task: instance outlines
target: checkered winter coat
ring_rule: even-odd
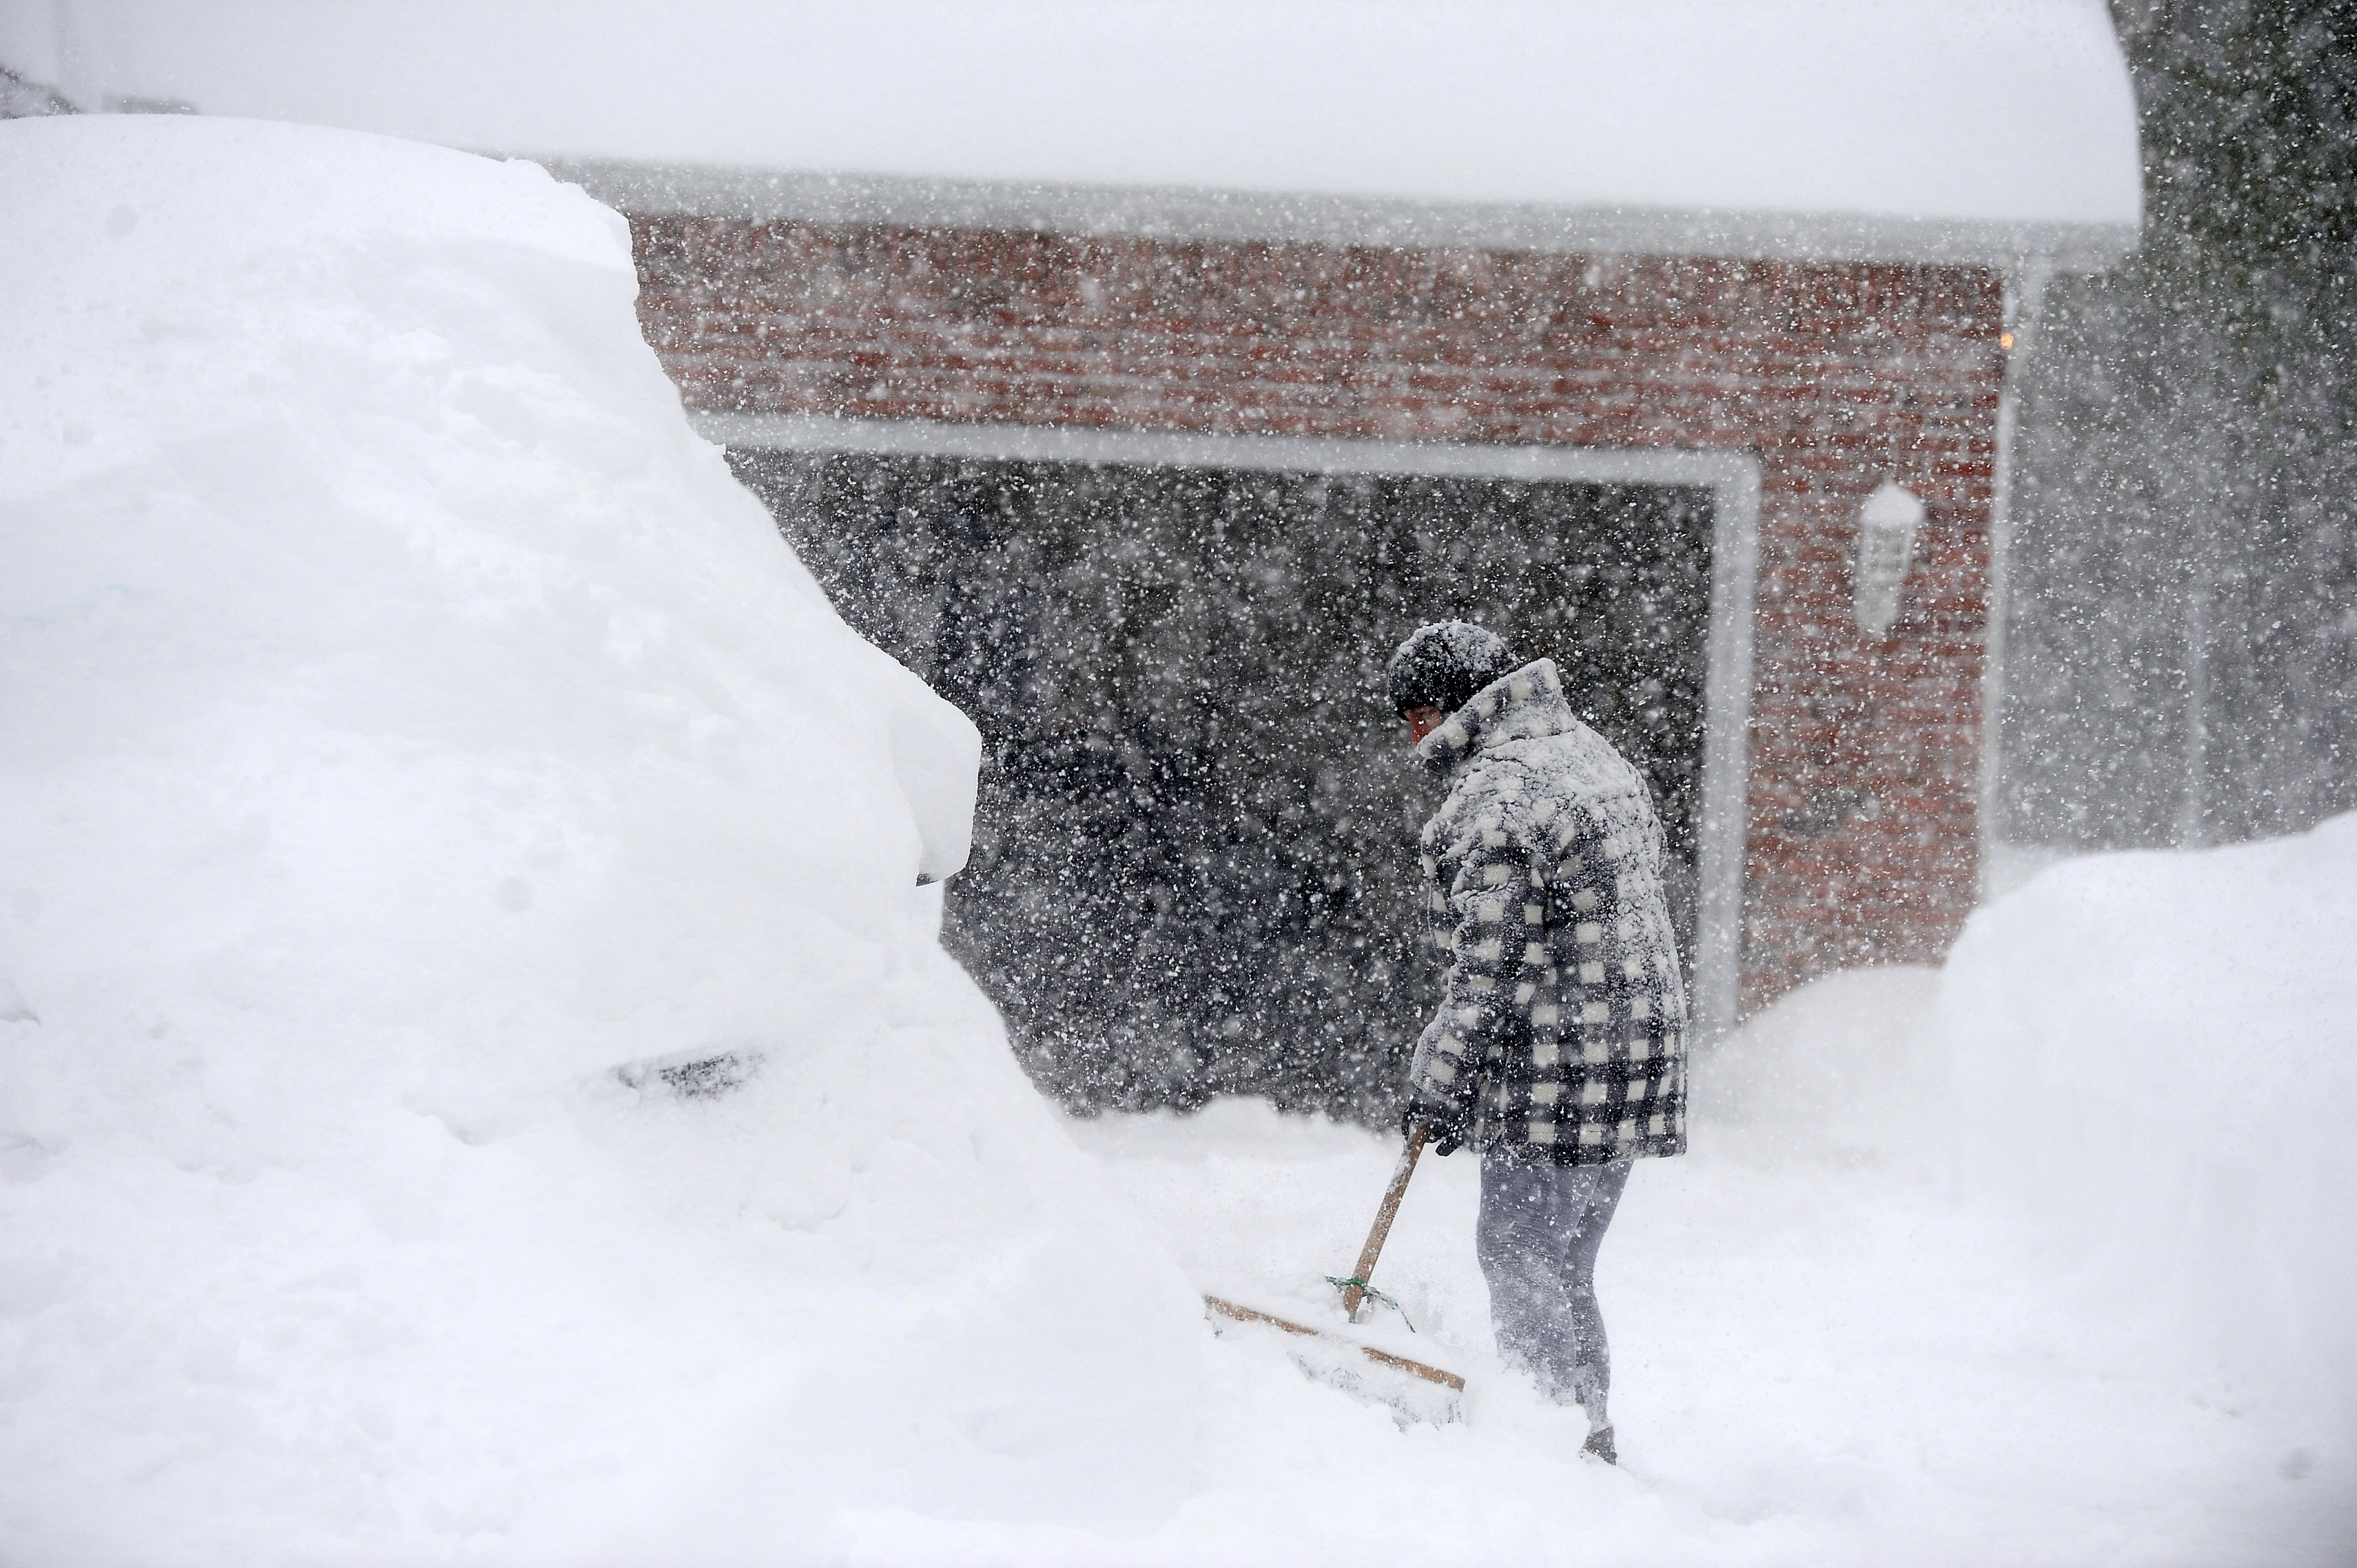
[[[1469,1110],[1476,1146],[1523,1145],[1566,1163],[1590,1165],[1639,1155],[1683,1154],[1685,1146],[1684,992],[1661,878],[1664,838],[1643,779],[1567,707],[1554,662],[1540,660],[1489,685],[1423,741],[1417,756],[1450,784],[1445,801],[1420,835],[1433,938],[1449,962],[1443,1001],[1415,1051],[1410,1089],[1420,1101]]]

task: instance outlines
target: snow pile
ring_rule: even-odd
[[[2357,813],[2291,838],[2196,854],[2126,854],[2065,862],[1975,918],[1948,963],[1941,1008],[1954,1050],[1961,1181],[2007,1196],[2040,1222],[2048,1265],[2121,1326],[2159,1345],[2182,1347],[2189,1376],[2227,1405],[2276,1404],[2345,1447],[2357,1438],[2357,1251],[2348,1241],[2357,1195]]]
[[[536,169],[339,132],[143,117],[0,124],[0,1534],[13,1561],[231,1562],[325,1557],[683,1560],[792,1532],[799,1557],[833,1553],[868,1511],[918,1499],[942,1519],[1146,1518],[1178,1496],[1204,1338],[1189,1287],[1114,1204],[1009,1059],[992,1013],[933,940],[938,904],[914,884],[961,861],[978,743],[966,721],[842,626],[716,450],[693,436],[632,317],[633,274],[621,220]],[[724,1058],[724,1068],[617,1079],[619,1063]],[[1060,1473],[1116,1449],[1129,1460],[1074,1495]]]
[[[2209,852],[2107,854],[2056,864],[1974,917],[1944,971],[1896,968],[1835,973],[1781,1000],[1696,1068],[1697,1111],[1715,1125],[1714,1145],[1762,1165],[1819,1160],[1922,1181],[2029,1224],[2031,1267],[2089,1316],[2105,1321],[2120,1363],[2176,1364],[2187,1386],[2228,1409],[2266,1408],[2271,1419],[2344,1454],[2357,1440],[2357,1253],[2345,1243],[2357,1188],[2357,972],[2348,961],[2357,923],[2357,814],[2298,837]]]
[[[1706,1052],[1694,1076],[1696,1113],[1710,1125],[1712,1145],[1762,1165],[1805,1160],[1939,1180],[1951,1170],[1957,1138],[1947,1108],[1952,1075],[1946,1041],[1933,1015],[1942,973],[1921,965],[1839,971],[1790,993]]]

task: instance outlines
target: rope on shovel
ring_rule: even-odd
[[[1428,1135],[1428,1125],[1420,1119],[1410,1122],[1403,1150],[1351,1278],[1326,1277],[1342,1292],[1347,1320],[1355,1323],[1358,1309],[1365,1297],[1371,1295],[1400,1311],[1404,1322],[1407,1316],[1394,1299],[1375,1292],[1368,1284],[1405,1191]]]
[[[1346,1292],[1355,1286],[1363,1297],[1389,1306],[1399,1313],[1410,1333],[1416,1332],[1400,1303],[1394,1298],[1372,1287],[1363,1277],[1354,1277],[1347,1279],[1333,1276],[1325,1276],[1328,1283]],[[1349,1321],[1356,1323],[1356,1312],[1353,1308],[1349,1315]]]

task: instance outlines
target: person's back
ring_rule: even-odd
[[[1523,667],[1478,694],[1418,746],[1419,758],[1449,779],[1449,793],[1421,835],[1436,940],[1453,954],[1450,985],[1457,1018],[1444,1006],[1420,1043],[1411,1088],[1435,1103],[1453,1101],[1458,1079],[1470,1066],[1486,1086],[1471,1104],[1474,1143],[1554,1149],[1566,1163],[1590,1164],[1684,1150],[1684,990],[1661,877],[1663,833],[1642,778],[1568,709],[1554,664],[1544,660]]]
[[[1501,640],[1461,622],[1424,628],[1393,660],[1393,703],[1417,734],[1417,757],[1448,781],[1448,793],[1419,838],[1432,935],[1449,963],[1443,998],[1415,1052],[1406,1121],[1426,1122],[1441,1154],[1467,1140],[1483,1152],[1480,1247],[1503,1354],[1530,1369],[1551,1396],[1585,1406],[1592,1424],[1591,1451],[1611,1455],[1604,1401],[1609,1370],[1591,1282],[1596,1251],[1635,1157],[1684,1152],[1684,994],[1661,875],[1664,836],[1643,779],[1569,710],[1552,661],[1514,666]]]

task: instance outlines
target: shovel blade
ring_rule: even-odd
[[[1434,1366],[1366,1346],[1340,1336],[1215,1296],[1205,1295],[1206,1311],[1216,1319],[1269,1326],[1301,1342],[1288,1348],[1292,1360],[1312,1378],[1390,1406],[1405,1415],[1441,1423],[1459,1418],[1465,1382],[1462,1377]]]

